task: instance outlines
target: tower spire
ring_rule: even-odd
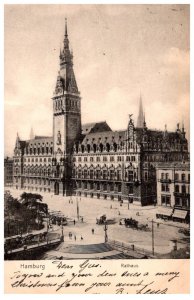
[[[67,18],[65,18],[65,38],[69,37],[68,36],[67,31]]]
[[[139,113],[137,121],[137,127],[139,128],[143,128],[144,124],[144,116],[143,112],[142,97],[140,92],[139,108]]]
[[[143,127],[146,128],[146,123],[145,116],[145,112],[144,110],[143,117],[143,121],[144,119],[143,123]]]
[[[18,142],[20,142],[20,138],[18,132],[17,133],[16,139],[15,148],[19,148],[20,147],[20,143]]]

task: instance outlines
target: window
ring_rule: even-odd
[[[87,162],[87,157],[84,157],[84,162]]]
[[[100,179],[100,170],[97,170],[96,173],[96,178],[99,179]]]
[[[93,179],[94,177],[94,171],[92,170],[90,170],[90,179]]]
[[[175,185],[175,192],[179,193],[179,185]]]
[[[114,170],[110,170],[110,179],[113,180],[114,178]]]
[[[179,179],[179,174],[177,173],[175,173],[175,181],[178,181]]]
[[[129,194],[133,194],[133,185],[129,185]]]
[[[161,198],[162,205],[167,206],[171,206],[171,200],[170,196],[162,195]]]
[[[168,181],[169,177],[169,173],[166,173],[166,178]]]
[[[126,161],[130,161],[130,156],[126,156]]]
[[[182,185],[182,193],[186,193],[186,186],[184,185]]]
[[[188,174],[188,182],[190,182],[190,174]]]
[[[81,178],[82,177],[82,173],[80,168],[78,171],[78,178]]]
[[[169,192],[169,184],[161,184],[161,191],[168,192]]]
[[[107,179],[107,170],[103,170],[103,179]]]
[[[104,183],[103,188],[104,191],[107,191],[107,183]]]
[[[107,160],[107,156],[103,156],[103,162],[106,162]]]
[[[93,162],[94,160],[94,158],[92,157],[90,157],[90,162]]]
[[[100,157],[99,155],[96,159],[97,162],[100,162]]]
[[[145,181],[149,180],[148,179],[148,172],[145,172]]]
[[[181,206],[181,201],[179,197],[175,197],[175,205],[177,206]]]
[[[131,182],[133,181],[133,171],[129,170],[128,173],[128,181]]]
[[[164,179],[164,173],[161,173],[161,179]]]
[[[85,168],[84,173],[84,179],[88,178],[87,177],[87,170]]]
[[[118,184],[118,192],[121,192],[121,184]]]
[[[182,181],[185,181],[185,175],[184,172],[181,176]]]
[[[100,191],[100,183],[98,181],[96,185],[98,191],[99,189]]]
[[[121,180],[121,170],[117,170],[117,180]]]
[[[113,162],[114,160],[114,156],[110,156],[110,162]]]
[[[117,159],[118,162],[121,162],[121,156],[118,156]]]
[[[78,157],[78,162],[81,162],[82,160],[82,158],[80,157]]]
[[[114,184],[112,182],[110,185],[110,191],[114,191]]]

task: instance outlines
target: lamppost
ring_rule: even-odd
[[[105,221],[104,224],[105,238],[105,243],[109,242],[108,241],[108,237],[107,232],[108,228],[107,221]]]
[[[78,197],[76,197],[77,211],[77,218],[79,221],[79,206]]]
[[[152,218],[152,253],[154,256],[154,222]]]
[[[63,227],[63,219],[62,221],[63,218],[61,216],[61,241],[64,242],[64,238]]]

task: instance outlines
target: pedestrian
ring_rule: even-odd
[[[118,211],[118,215],[120,215],[120,211]]]
[[[74,235],[74,238],[76,242],[76,235]]]
[[[157,223],[157,228],[159,228],[159,223]]]
[[[83,240],[83,237],[81,235],[81,240]]]
[[[94,234],[94,229],[92,227],[92,234]]]
[[[75,218],[74,221],[73,220],[74,223],[74,227],[75,225]]]

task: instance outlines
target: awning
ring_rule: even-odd
[[[187,215],[188,212],[183,210],[175,210],[173,214],[173,218],[174,217],[182,219],[185,219]]]
[[[165,208],[167,209],[161,209],[155,214],[167,216],[170,217],[172,214],[172,209],[171,209]]]

